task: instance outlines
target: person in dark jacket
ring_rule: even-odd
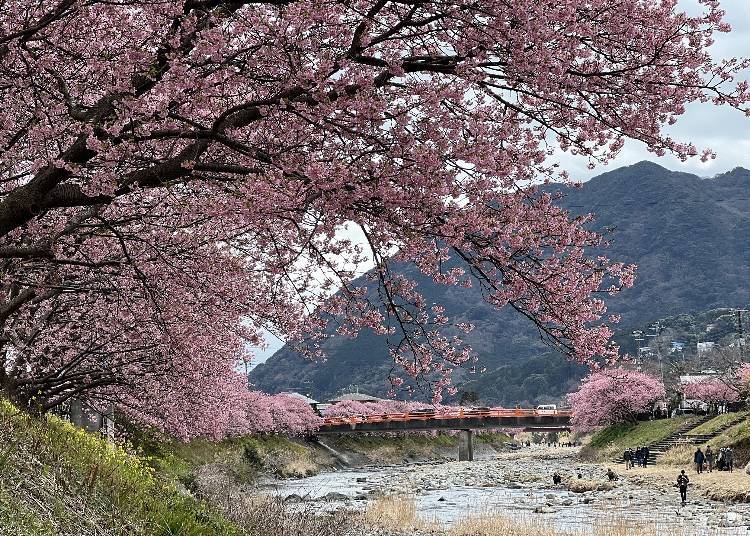
[[[699,446],[694,454],[694,461],[696,468],[697,473],[702,473],[704,461],[705,461],[705,455],[701,450]]]
[[[648,459],[650,453],[650,449],[646,446],[642,448],[643,454],[643,468],[647,467]]]
[[[713,469],[715,456],[714,451],[712,450],[710,444],[706,449],[705,453],[705,457],[709,473],[711,473]]]
[[[633,454],[631,449],[626,449],[623,456],[625,463],[625,469],[628,470],[631,468],[632,464],[632,454]]]
[[[686,502],[687,494],[687,488],[689,483],[689,479],[683,469],[679,475],[678,474],[677,481],[677,485],[679,488],[681,499],[682,506],[685,506]]]
[[[726,451],[725,452],[726,463],[728,471],[733,472],[733,451],[731,447],[727,447]]]

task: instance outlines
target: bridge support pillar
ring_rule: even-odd
[[[459,461],[473,461],[474,457],[473,446],[473,434],[472,430],[459,430]]]

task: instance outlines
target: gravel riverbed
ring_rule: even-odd
[[[560,529],[582,529],[613,520],[654,525],[658,534],[677,534],[732,536],[750,533],[750,505],[723,503],[706,499],[695,490],[691,490],[688,506],[680,507],[678,490],[668,481],[644,488],[643,480],[620,473],[620,478],[611,485],[607,480],[604,466],[578,462],[575,449],[561,448],[555,449],[531,448],[472,462],[450,462],[340,471],[277,484],[275,492],[291,504],[297,503],[323,511],[341,509],[364,511],[368,502],[379,496],[395,495],[413,498],[419,517],[447,527],[469,516],[495,515],[550,523]],[[552,476],[557,470],[563,478],[562,485],[553,485]]]

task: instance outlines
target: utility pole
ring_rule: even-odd
[[[743,328],[742,319],[742,313],[749,311],[746,309],[735,309],[735,314],[737,315],[738,333],[740,338],[738,342],[739,346],[740,361],[744,363],[745,361],[744,351],[745,345]]]
[[[654,332],[646,334],[647,337],[651,337],[655,338],[660,334],[662,327],[659,321],[657,321],[651,325],[650,330]],[[662,355],[660,350],[657,347],[656,354],[660,364],[661,380],[662,384],[664,384],[664,368]],[[650,342],[649,347],[653,346]],[[652,347],[652,351],[654,350]]]
[[[641,343],[644,339],[643,336],[643,332],[640,330],[636,330],[632,332],[633,337],[636,342],[636,349],[637,359],[636,357],[637,370],[640,371],[642,370],[641,349]]]

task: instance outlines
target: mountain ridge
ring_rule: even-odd
[[[739,306],[750,302],[750,246],[746,237],[750,236],[750,171],[741,167],[708,179],[680,171],[672,171],[648,160],[602,173],[578,187],[556,184],[543,186],[544,191],[563,191],[559,203],[574,215],[596,212],[590,228],[605,232],[609,247],[601,251],[614,260],[639,264],[635,286],[607,301],[608,309],[623,316],[617,331],[623,332],[659,318],[727,306]],[[455,379],[465,390],[471,388],[487,403],[515,404],[554,401],[573,386],[585,369],[569,363],[540,344],[538,335],[528,321],[505,309],[496,312],[471,290],[439,286],[424,278],[419,278],[420,287],[428,299],[438,296],[453,320],[473,322],[477,328],[467,338],[490,373],[479,377],[460,371]],[[250,379],[259,388],[271,392],[295,390],[323,400],[352,385],[382,396],[390,386],[386,377],[393,366],[382,339],[366,331],[356,341],[334,337],[323,345],[329,359],[321,364],[306,361],[286,346],[252,371]]]

